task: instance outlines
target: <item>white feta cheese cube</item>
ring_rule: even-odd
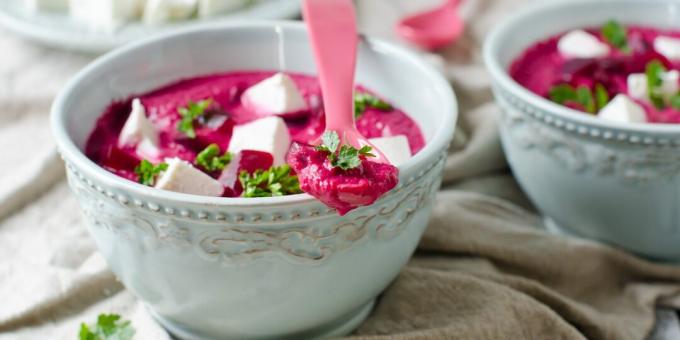
[[[631,98],[647,102],[651,102],[648,90],[648,83],[646,74],[639,73],[635,74],[630,74],[627,79],[628,94]],[[671,97],[678,93],[680,90],[680,73],[676,70],[673,70],[666,72],[661,76],[662,84],[659,90],[660,95],[664,98],[665,101],[669,101]]]
[[[189,194],[208,196],[222,196],[224,189],[222,185],[216,180],[192,166],[191,164],[178,158],[165,159],[168,165],[168,169],[161,174],[155,186],[156,188],[171,191]]]
[[[144,9],[143,20],[145,24],[154,25],[161,24],[173,21],[188,19],[194,15],[197,9],[198,0],[148,0]]]
[[[561,37],[558,42],[558,50],[565,58],[596,58],[605,56],[609,53],[610,49],[608,45],[602,42],[596,37],[582,30],[573,30]]]
[[[253,150],[267,152],[273,156],[274,166],[279,166],[285,164],[285,158],[291,143],[291,138],[287,127],[282,118],[273,116],[259,119],[249,123],[235,126],[233,132],[229,145],[228,151],[232,153],[237,153],[243,150]]]
[[[120,133],[118,144],[121,147],[130,147],[138,145],[146,140],[156,147],[159,142],[159,138],[158,133],[153,125],[146,116],[146,111],[139,98],[137,98],[132,101],[132,109],[130,114]]]
[[[397,166],[401,165],[412,157],[411,151],[407,137],[403,135],[398,135],[396,136],[376,138],[369,139],[369,142],[375,146],[389,161],[392,165]]]
[[[680,38],[676,38],[665,36],[657,36],[654,41],[654,47],[655,51],[669,59],[676,61],[680,60]]]
[[[199,0],[199,7],[198,12],[200,17],[208,17],[222,14],[230,12],[241,8],[245,6],[250,0]]]
[[[140,13],[140,5],[142,0],[69,0],[70,15],[75,21],[80,22],[85,25],[91,30],[96,31],[108,32],[109,33],[114,31],[120,26],[127,21],[138,17]]]
[[[160,150],[157,145],[148,139],[143,139],[137,146],[135,151],[137,155],[144,159],[151,161],[155,163],[161,159],[161,154]]]
[[[630,74],[627,79],[628,94],[630,97],[638,100],[649,101],[648,90],[647,77],[645,74],[641,74]]]
[[[44,11],[64,11],[68,9],[68,0],[25,0],[24,4],[26,9],[30,12],[34,13]]]
[[[647,122],[646,112],[643,107],[636,103],[627,96],[622,94],[619,94],[613,99],[603,108],[602,108],[598,114],[598,118],[610,121],[625,123],[643,123]]]
[[[278,115],[301,111],[307,108],[306,103],[295,82],[287,75],[283,73],[279,73],[258,83],[247,89],[242,96],[242,100],[244,105],[264,114],[274,114]]]

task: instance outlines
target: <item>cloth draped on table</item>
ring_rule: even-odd
[[[369,318],[352,336],[358,339],[644,339],[654,327],[655,310],[659,304],[679,307],[680,267],[649,263],[616,249],[589,241],[550,235],[543,231],[541,222],[511,176],[501,150],[495,124],[497,109],[490,93],[488,77],[480,60],[483,37],[503,16],[523,5],[528,0],[467,0],[461,9],[469,27],[460,41],[436,54],[423,54],[423,58],[437,66],[450,79],[460,102],[460,123],[445,170],[444,183],[429,226],[414,257],[383,295]],[[92,59],[86,56],[39,47],[0,31],[0,49],[12,52],[0,55],[0,262],[0,339],[75,339],[81,321],[93,322],[99,313],[119,313],[134,323],[138,339],[169,339],[167,333],[153,322],[139,302],[117,282],[99,255],[86,232],[76,203],[66,187],[62,167],[49,132],[48,113],[51,100],[69,77]],[[359,0],[358,5],[362,32],[392,40],[392,24],[402,15],[432,5],[436,0],[421,1],[397,0]]]

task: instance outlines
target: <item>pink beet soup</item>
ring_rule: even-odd
[[[301,74],[288,74],[295,82],[307,105],[307,109],[288,116],[283,115],[295,153],[288,152],[287,165],[290,169],[290,178],[297,180],[298,172],[308,175],[299,185],[299,189],[286,192],[256,194],[263,192],[256,187],[244,188],[240,176],[251,175],[251,179],[268,170],[276,171],[272,164],[272,155],[264,152],[244,150],[235,155],[231,155],[224,169],[208,169],[197,166],[197,155],[214,143],[221,152],[228,150],[234,127],[262,118],[262,114],[251,110],[242,104],[241,95],[250,87],[271,76],[274,72],[259,71],[222,73],[182,80],[153,91],[111,103],[98,120],[87,142],[85,150],[88,157],[108,171],[132,181],[142,181],[136,169],[145,158],[138,154],[135,147],[119,147],[119,136],[130,114],[133,98],[139,98],[146,111],[146,116],[158,133],[158,154],[156,159],[148,159],[152,163],[158,163],[168,158],[179,158],[193,164],[198,169],[224,185],[224,197],[255,197],[276,196],[296,193],[302,191],[309,193],[343,214],[359,206],[371,204],[398,183],[398,169],[389,165],[375,163],[366,157],[361,157],[361,165],[351,170],[335,169],[327,164],[325,156],[318,153],[309,145],[320,138],[325,126],[323,103],[319,83],[315,77]],[[415,155],[425,146],[425,140],[418,125],[404,112],[390,105],[389,109],[372,107],[368,104],[357,120],[357,129],[367,138],[385,137],[403,135],[407,138],[411,153]],[[210,109],[194,123],[195,137],[191,138],[177,129],[182,117],[178,112],[191,101],[198,102],[204,100],[211,100]],[[357,87],[357,93],[365,93],[378,97],[365,88]]]
[[[594,27],[582,29],[610,47],[607,55],[590,58],[577,58],[565,56],[558,47],[559,42],[568,32],[562,33],[537,42],[525,50],[511,65],[509,72],[512,78],[527,89],[550,100],[588,114],[597,115],[611,99],[620,94],[632,97],[627,81],[630,74],[656,74],[680,69],[680,60],[673,60],[655,49],[655,39],[662,37],[680,39],[680,31],[671,31],[639,26],[625,26],[615,21],[611,21],[601,27]],[[672,99],[655,103],[646,99],[630,98],[636,103],[643,108],[649,123],[680,123],[680,93],[676,92],[667,94]],[[570,100],[555,92],[559,87],[566,88],[575,90],[584,89],[586,100]],[[652,63],[662,66],[649,70]],[[616,39],[617,31],[624,39]]]

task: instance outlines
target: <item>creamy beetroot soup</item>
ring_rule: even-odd
[[[531,91],[557,103],[606,120],[627,123],[680,123],[680,32],[637,26],[627,26],[615,21],[610,21],[600,27],[572,30],[535,43],[513,62],[510,68],[510,75],[519,83]]]
[[[160,189],[197,195],[247,198],[281,196],[308,192],[342,214],[362,205],[369,205],[398,183],[398,166],[424,147],[425,142],[418,125],[403,112],[367,89],[357,88],[355,96],[355,112],[358,130],[382,152],[392,165],[372,161],[376,152],[367,146],[361,149],[342,144],[336,133],[324,133],[325,118],[320,88],[316,78],[304,75],[267,72],[236,72],[199,77],[180,81],[154,91],[110,104],[98,121],[86,145],[86,155],[107,170],[123,178]]]

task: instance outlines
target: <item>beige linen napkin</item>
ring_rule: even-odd
[[[426,339],[643,339],[652,330],[655,305],[662,300],[672,307],[680,286],[680,268],[649,263],[617,250],[588,241],[551,236],[541,230],[540,221],[510,175],[501,152],[495,126],[496,112],[479,52],[483,36],[504,15],[522,5],[522,0],[466,0],[463,12],[470,25],[463,40],[438,55],[422,55],[445,73],[456,90],[462,107],[459,128],[445,172],[445,187],[439,196],[433,218],[414,258],[380,299],[370,318],[354,333],[356,338]],[[131,320],[137,330],[137,339],[168,339],[168,334],[153,322],[137,300],[117,282],[95,250],[63,178],[63,172],[48,131],[48,103],[67,79],[90,58],[38,47],[0,30],[0,86],[0,340],[31,339],[75,339],[80,321],[94,322],[98,313],[118,313]],[[360,19],[363,31],[392,40],[392,23],[404,13],[430,5],[437,0],[359,0]]]

